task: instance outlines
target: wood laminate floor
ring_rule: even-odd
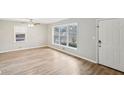
[[[115,70],[101,65],[95,64],[85,60],[68,55],[52,49],[48,48],[39,48],[35,49],[32,49],[19,51],[13,52],[4,53],[0,54],[0,74],[7,75],[36,75],[34,74],[41,75],[120,75],[124,74],[124,73],[120,72]]]

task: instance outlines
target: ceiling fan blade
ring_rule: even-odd
[[[40,23],[34,23],[34,25],[40,25]]]

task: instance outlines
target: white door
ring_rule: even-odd
[[[111,19],[113,20],[108,20],[100,21],[99,24],[99,39],[101,42],[101,47],[99,47],[99,64],[102,64],[112,68],[118,69],[120,60],[120,47],[119,49],[120,45],[120,24],[119,20],[115,19]],[[124,37],[123,38],[124,40]]]
[[[121,19],[120,22],[120,59],[119,70],[124,72],[124,19]]]

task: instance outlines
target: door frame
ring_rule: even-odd
[[[96,21],[96,63],[99,64],[99,47],[98,43],[99,39],[99,23],[102,21],[109,20],[118,19],[120,18],[97,18]]]

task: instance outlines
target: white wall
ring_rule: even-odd
[[[27,24],[23,24],[18,22],[6,21],[4,21],[0,20],[0,52],[3,52],[23,49],[27,48],[31,48],[43,46],[47,45],[47,41],[48,41],[47,39],[48,29],[47,25],[38,25],[32,28],[28,28],[27,32],[26,36],[27,35],[26,41],[24,42],[14,42],[14,28],[15,24],[17,26],[22,26],[27,27]]]
[[[52,26],[62,24],[74,23],[78,23],[79,27],[78,30],[79,28],[78,35],[78,46],[77,50],[70,49],[68,48],[64,48],[64,50],[64,51],[74,54],[83,58],[85,58],[91,60],[92,62],[96,62],[96,19],[94,18],[74,18],[70,19],[64,20],[63,21],[53,24],[49,25],[48,38],[48,42],[49,46],[53,47],[54,48],[60,49],[62,50],[63,48],[55,45],[52,45]]]
[[[74,23],[78,23],[79,27],[78,36],[78,49],[76,50],[71,49],[67,48],[64,48],[64,51],[74,54],[83,58],[89,59],[90,60],[94,62],[96,62],[96,19],[94,18],[74,18],[70,19],[67,19],[54,24],[48,25],[39,25],[34,27],[30,29],[28,27],[27,36],[26,42],[21,42],[15,43],[14,40],[14,25],[18,25],[27,26],[27,24],[23,24],[18,22],[6,21],[4,21],[0,20],[0,52],[12,51],[15,50],[27,48],[38,47],[43,46],[48,44],[50,46],[55,48],[60,49],[62,50],[63,48],[58,46],[52,45],[52,26],[62,24]]]

